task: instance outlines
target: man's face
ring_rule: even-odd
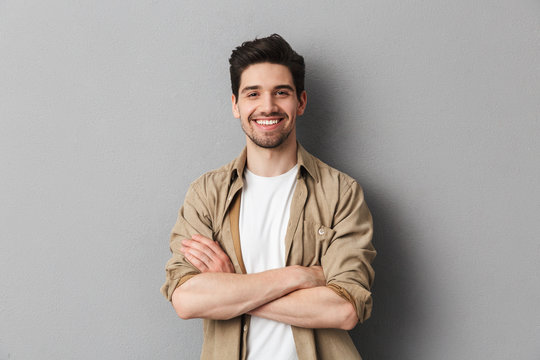
[[[306,92],[304,91],[298,100],[292,76],[288,68],[283,65],[267,63],[253,64],[245,69],[241,76],[238,99],[232,96],[232,107],[234,116],[240,119],[242,127],[249,141],[263,148],[276,148],[286,142],[296,141],[295,125],[296,117],[303,114],[306,104]]]

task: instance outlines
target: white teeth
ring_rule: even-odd
[[[260,125],[271,125],[276,124],[280,121],[278,120],[256,120],[256,122]]]

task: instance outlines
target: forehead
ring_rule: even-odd
[[[294,88],[294,84],[291,72],[286,66],[280,64],[264,63],[252,64],[244,70],[241,75],[240,90],[245,87],[249,86],[272,87],[279,85],[289,85]]]

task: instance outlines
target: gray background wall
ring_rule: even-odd
[[[283,35],[307,59],[308,112],[299,122],[300,141],[316,156],[355,177],[363,185],[377,225],[374,242],[378,250],[374,316],[351,333],[365,359],[540,359],[540,220],[539,164],[540,98],[540,5],[538,1],[215,1],[4,1],[0,1],[0,216],[0,359],[198,359],[202,338],[201,321],[181,321],[159,293],[169,252],[168,237],[189,182],[203,173],[237,156],[245,142],[238,123],[231,115],[227,56],[242,41],[277,32]]]

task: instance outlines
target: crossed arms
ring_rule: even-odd
[[[212,225],[216,218],[220,218],[215,209],[216,195],[212,190],[195,183],[190,187],[174,228],[170,244],[172,255],[166,266],[167,280],[161,291],[172,303],[178,315],[183,319],[198,318],[220,320],[229,319],[246,313],[296,326],[310,328],[333,328],[350,329],[370,316],[372,303],[370,289],[374,274],[371,263],[376,253],[371,243],[372,225],[371,216],[364,201],[362,189],[355,183],[341,190],[339,195],[340,201],[332,215],[331,228],[326,228],[325,240],[312,238],[313,246],[323,246],[316,260],[321,266],[304,266],[296,265],[254,274],[237,274],[227,254],[236,251],[229,247],[226,252],[213,240],[214,232]],[[314,228],[311,237],[320,228]],[[221,246],[232,246],[226,242]]]
[[[290,266],[254,274],[236,274],[230,260],[217,243],[201,235],[195,235],[190,239],[182,240],[183,246],[180,250],[191,263],[203,273],[193,277],[174,290],[172,297],[172,304],[180,318],[207,318],[217,320],[229,319],[246,313],[300,327],[315,328],[338,328],[350,331],[357,324],[358,318],[352,304],[325,286],[326,281],[321,267]]]

